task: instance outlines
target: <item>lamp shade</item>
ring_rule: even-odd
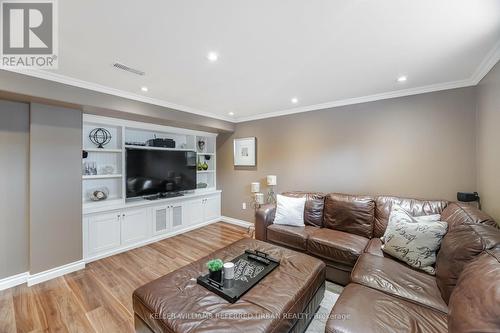
[[[275,175],[268,175],[267,178],[267,185],[270,186],[276,186],[277,184],[277,176]]]
[[[259,204],[264,204],[264,194],[262,193],[256,193],[255,196],[255,201]]]
[[[260,183],[258,182],[252,182],[251,185],[251,192],[254,193],[260,192]]]

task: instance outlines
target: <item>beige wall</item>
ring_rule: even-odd
[[[0,100],[0,221],[0,279],[27,271],[29,266],[29,258],[28,253],[29,249],[28,190],[29,129],[29,105],[24,103],[18,103]]]
[[[372,194],[388,194],[428,198],[456,199],[456,191],[476,191],[475,159],[475,88],[471,87],[392,99],[241,123],[237,124],[235,134],[219,136],[217,162],[218,187],[223,190],[222,210],[223,216],[253,221],[253,209],[242,210],[242,202],[250,202],[250,182],[259,181],[264,185],[264,176],[275,173],[278,177],[278,192],[289,190],[331,191]],[[233,138],[257,136],[257,168],[236,169],[233,165]]]
[[[481,197],[483,209],[500,223],[500,116],[500,62],[496,65],[479,84],[477,91],[478,96],[477,149],[477,175],[478,191]]]
[[[81,181],[82,121],[82,111],[37,104],[31,104],[30,144],[30,273],[33,274],[83,259],[82,248],[82,214]]]

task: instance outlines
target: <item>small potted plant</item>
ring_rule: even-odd
[[[207,262],[207,267],[209,271],[209,278],[214,281],[221,282],[222,278],[222,274],[223,262],[221,259],[213,259]]]

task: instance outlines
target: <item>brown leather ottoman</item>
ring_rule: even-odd
[[[213,253],[208,256],[153,281],[137,289],[133,295],[133,306],[135,314],[136,332],[275,332],[304,332],[324,296],[325,280],[325,264],[320,260],[304,254],[253,239],[243,239]],[[205,263],[212,258],[220,258],[224,260],[230,260],[244,252],[245,249],[254,249],[266,252],[281,261],[279,266],[243,296],[233,305],[196,283],[196,277],[206,273]]]

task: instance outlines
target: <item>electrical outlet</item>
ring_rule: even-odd
[[[242,209],[245,210],[246,210],[246,204],[244,201],[242,204]]]

